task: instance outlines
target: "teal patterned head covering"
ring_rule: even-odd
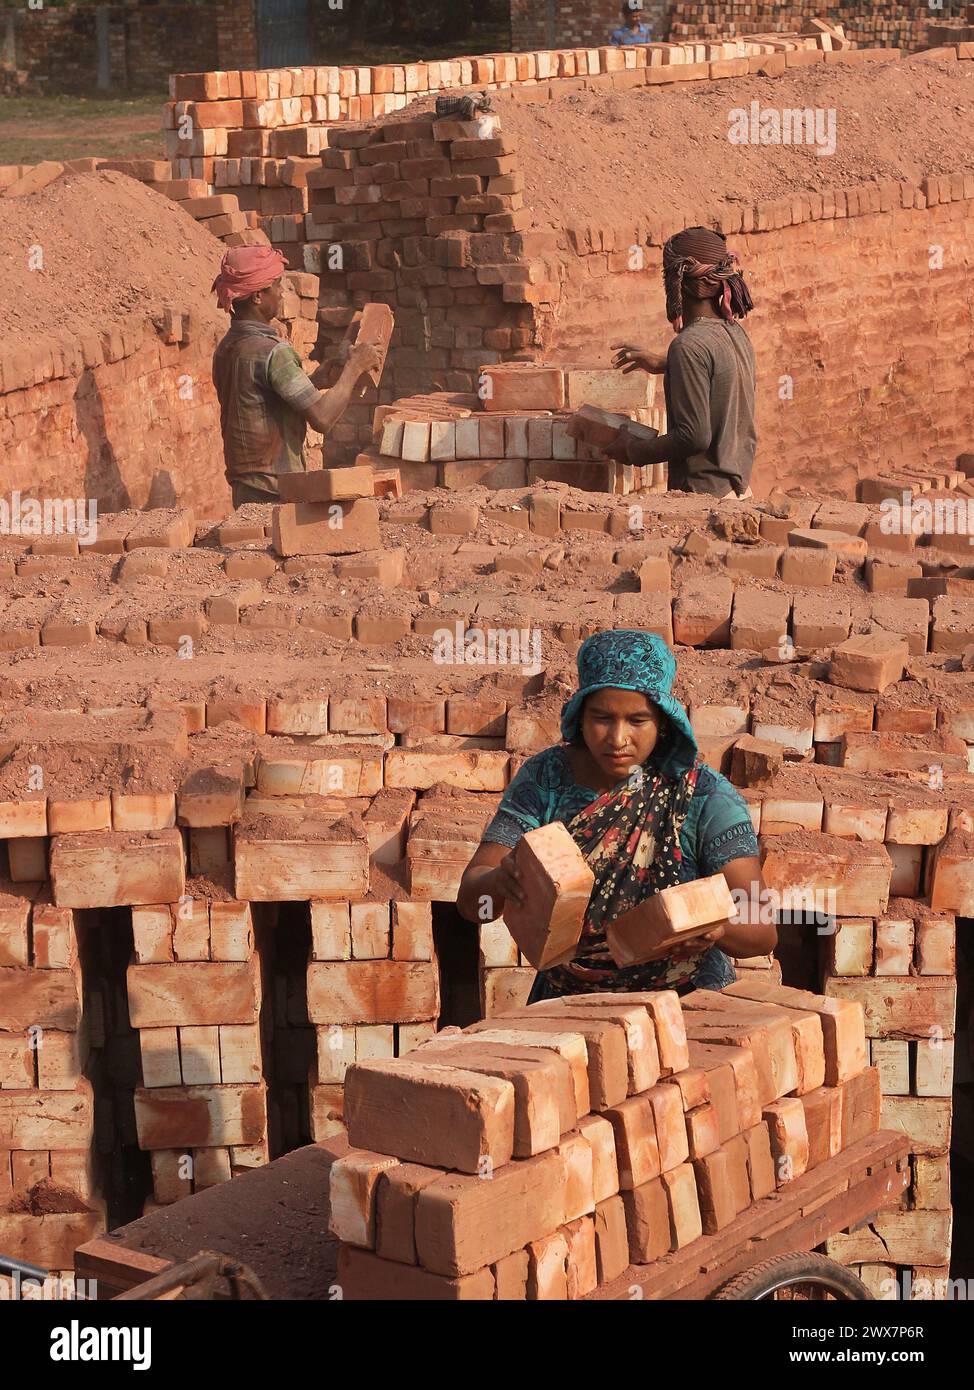
[[[561,736],[568,743],[578,735],[584,701],[588,695],[607,687],[642,693],[666,715],[672,728],[659,767],[662,772],[679,775],[692,767],[697,757],[697,744],[685,709],[671,693],[676,671],[675,655],[662,639],[645,631],[613,630],[594,634],[581,645],[577,658],[579,689],[564,705],[561,716]]]

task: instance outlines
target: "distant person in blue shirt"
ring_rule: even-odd
[[[619,46],[648,43],[652,41],[652,30],[650,25],[641,23],[642,5],[636,0],[634,4],[627,0],[623,0],[622,11],[624,26],[617,29],[611,34],[611,44]]]

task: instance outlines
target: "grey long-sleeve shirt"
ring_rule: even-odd
[[[719,496],[743,493],[749,487],[756,446],[754,419],[755,393],[755,352],[747,334],[739,322],[708,318],[694,320],[675,337],[668,350],[664,379],[668,432],[650,443],[628,440],[628,462],[640,466],[666,461],[669,465],[669,488]]]

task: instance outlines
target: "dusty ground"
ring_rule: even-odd
[[[610,93],[580,92],[548,105],[523,104],[499,93],[492,98],[505,134],[515,141],[526,182],[525,203],[540,228],[609,217],[614,225],[633,225],[658,216],[673,227],[713,214],[725,202],[753,202],[882,179],[920,180],[921,176],[974,168],[974,64],[914,58],[871,66],[808,68],[777,79],[755,77],[721,82]],[[728,138],[729,112],[757,100],[763,107],[835,110],[836,153],[821,157],[810,147],[734,145]]]

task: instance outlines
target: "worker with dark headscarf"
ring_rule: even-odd
[[[663,249],[663,272],[667,315],[676,334],[665,356],[631,344],[617,343],[614,365],[626,373],[637,369],[664,375],[668,432],[652,442],[638,441],[624,430],[606,453],[615,460],[639,466],[668,462],[670,489],[717,496],[748,496],[756,444],[754,421],[755,389],[755,353],[749,337],[738,321],[754,308],[736,256],[728,250],[724,236],[712,230],[694,226],[668,239]]]

